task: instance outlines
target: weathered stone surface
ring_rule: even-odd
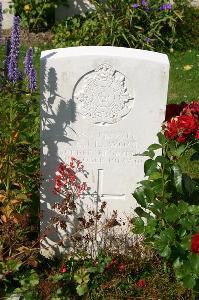
[[[48,219],[51,214],[50,204],[56,200],[52,192],[53,188],[53,179],[58,165],[61,161],[69,163],[71,156],[81,160],[89,174],[87,182],[91,189],[94,200],[98,199],[99,202],[106,201],[108,205],[108,211],[117,210],[120,216],[131,216],[135,205],[132,195],[138,181],[142,180],[144,175],[143,169],[144,157],[133,155],[144,152],[151,143],[156,142],[156,135],[164,118],[166,104],[169,72],[169,63],[166,55],[148,51],[111,47],[74,47],[76,48],[57,49],[43,52],[41,58],[41,88],[42,92],[41,105],[41,169],[44,181],[41,190],[41,200],[45,218],[43,226],[48,225]],[[85,198],[84,203],[90,203]]]

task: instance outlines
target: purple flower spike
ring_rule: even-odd
[[[2,4],[0,1],[0,44],[2,41],[2,27],[3,15]]]
[[[11,35],[10,52],[8,60],[8,78],[10,82],[16,83],[18,79],[18,73],[19,75],[18,68],[18,63],[20,44],[20,18],[17,16],[15,16],[14,19],[12,31]]]
[[[25,74],[28,75],[33,67],[33,49],[31,48],[29,48],[26,53],[26,56],[24,62],[25,70]]]
[[[131,6],[135,9],[139,7],[139,4],[136,3]]]
[[[30,71],[29,76],[28,74],[29,80],[29,90],[32,92],[36,90],[37,88],[36,72],[34,68],[33,67]]]
[[[36,76],[36,72],[33,66],[33,49],[31,48],[30,47],[27,51],[26,56],[24,62],[25,69],[25,73],[28,77],[29,85],[29,90],[32,92],[36,90],[37,86]]]
[[[173,9],[172,8],[172,4],[170,3],[166,3],[168,4],[162,4],[160,8],[160,10],[165,11]]]

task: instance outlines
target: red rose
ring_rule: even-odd
[[[183,134],[187,135],[193,132],[197,129],[197,123],[195,118],[191,115],[182,115],[178,117],[176,126],[179,133],[183,133]]]
[[[199,254],[199,233],[195,234],[192,236],[191,244],[191,248],[192,252],[197,253],[195,254]]]
[[[137,287],[142,288],[146,286],[146,284],[145,279],[140,279],[136,284]]]
[[[180,137],[176,137],[178,138],[176,139],[179,143],[183,143],[186,142],[186,138],[183,136],[178,136]]]
[[[198,120],[199,116],[199,102],[193,101],[193,102],[184,107],[183,112],[182,110],[182,114],[191,115],[191,114],[195,116]]]
[[[166,123],[165,134],[166,138],[172,140],[176,138],[178,142],[182,143],[186,141],[186,136],[196,131],[198,126],[195,117],[191,115],[181,115],[174,118],[172,119]]]
[[[177,124],[177,119],[170,119],[172,120],[166,123],[165,135],[167,139],[171,139],[171,140],[175,138],[176,137],[178,132],[177,129],[176,122]]]

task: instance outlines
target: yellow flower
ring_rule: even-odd
[[[184,65],[183,68],[185,71],[188,71],[192,69],[193,65]]]
[[[24,7],[24,11],[27,12],[31,10],[31,6],[28,4],[27,3]]]

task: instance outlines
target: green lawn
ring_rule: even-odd
[[[170,66],[170,78],[169,82],[168,101],[170,103],[179,103],[184,101],[189,102],[195,100],[199,100],[199,51],[195,50],[189,50],[185,52],[176,52],[169,54]]]

